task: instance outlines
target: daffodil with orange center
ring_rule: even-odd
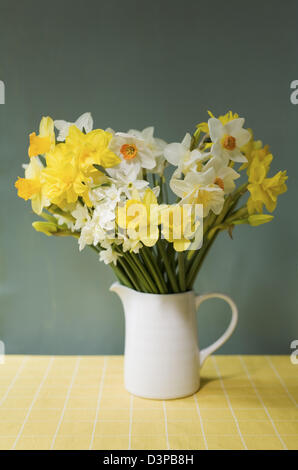
[[[205,217],[209,214],[210,210],[216,214],[221,212],[224,202],[224,191],[220,185],[216,183],[217,176],[213,168],[209,168],[208,170],[200,173],[192,172],[187,173],[187,174],[183,180],[172,178],[170,185],[172,191],[182,199],[182,203],[197,204],[202,204],[203,208],[203,216]]]
[[[249,131],[243,128],[244,120],[243,118],[239,118],[233,119],[224,124],[221,120],[215,118],[211,118],[208,120],[209,132],[212,143],[211,151],[212,157],[219,159],[224,164],[228,164],[229,161],[242,162],[248,161],[241,151],[242,147],[247,144],[251,137]]]

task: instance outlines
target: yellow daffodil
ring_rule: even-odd
[[[169,205],[163,207],[160,212],[161,232],[164,238],[168,241],[173,244],[175,251],[179,252],[187,250],[191,243],[191,239],[193,238],[199,223],[194,221],[193,213],[186,210],[186,206],[180,205]]]
[[[268,153],[265,148],[254,152],[255,155],[247,171],[249,183],[256,184],[260,184],[264,180],[268,173],[273,158],[272,154]]]
[[[286,171],[279,171],[276,175],[270,178],[264,178],[261,182],[258,178],[256,182],[252,182],[248,185],[248,189],[250,193],[250,197],[247,203],[247,206],[249,214],[254,214],[255,212],[262,213],[263,204],[269,212],[274,212],[277,202],[277,196],[287,191],[287,187],[285,183],[287,179]]]
[[[109,144],[112,138],[112,134],[101,129],[97,129],[85,134],[74,125],[69,128],[69,132],[66,138],[66,145],[70,152],[73,152],[78,163],[79,168],[87,175],[91,175],[97,171],[93,164],[99,165],[105,168],[109,168],[119,164],[121,160],[109,147]]]
[[[32,208],[35,213],[40,214],[43,208],[49,205],[50,203],[44,192],[42,184],[42,172],[44,168],[41,162],[38,157],[33,157],[30,162],[26,167],[25,172],[25,178],[20,178],[15,182],[15,186],[18,190],[18,196],[26,200],[31,199]]]
[[[28,153],[29,157],[31,158],[35,156],[47,154],[46,153],[53,150],[55,146],[55,141],[54,124],[53,120],[49,117],[42,117],[39,128],[39,136],[34,132],[30,134],[29,138],[30,142]]]
[[[241,166],[239,170],[242,170],[246,168],[250,169],[249,168],[253,161],[256,159],[260,161],[264,160],[270,153],[271,157],[271,161],[273,159],[272,155],[269,150],[269,146],[267,145],[263,147],[262,141],[258,140],[257,141],[253,140],[253,136],[246,145],[241,148],[241,151],[245,156],[247,158],[247,162],[244,162],[242,166]],[[252,137],[252,133],[251,130],[249,130],[251,134]]]
[[[127,230],[127,235],[132,239],[141,241],[145,246],[153,246],[157,241],[159,237],[158,220],[158,203],[155,195],[151,189],[147,188],[142,199],[137,191],[135,189],[132,194],[133,198],[127,201],[124,206],[119,206],[117,212],[117,222],[120,227]]]
[[[46,167],[43,171],[43,187],[44,193],[51,202],[64,210],[68,205],[77,201],[78,197],[82,197],[87,206],[91,206],[92,204],[89,198],[89,178],[84,175],[73,156],[66,144],[62,143],[57,145],[52,153],[48,153],[46,157]]]

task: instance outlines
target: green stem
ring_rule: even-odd
[[[200,250],[200,256],[197,257],[192,267],[192,273],[187,279],[187,287],[188,289],[192,289],[193,285],[201,267],[203,262],[209,251],[219,232],[217,232],[209,242],[207,242],[204,248]]]
[[[136,277],[133,272],[134,271],[131,271],[129,264],[126,260],[122,258],[118,258],[118,262],[125,272],[127,276],[132,284],[134,289],[138,291],[141,291],[145,289],[141,286],[140,280],[136,281]]]
[[[131,260],[135,267],[136,271],[139,275],[142,280],[143,285],[146,287],[146,292],[151,293],[158,293],[158,290],[149,275],[141,261],[137,256],[135,253],[130,253],[128,252],[124,254]]]
[[[119,266],[115,265],[112,263],[110,263],[110,265],[116,276],[119,281],[123,284],[130,288],[134,289],[134,287],[128,277]],[[96,247],[93,245],[87,245],[91,248],[98,254],[101,252],[100,248]]]
[[[134,287],[133,285],[128,278],[121,270],[119,267],[111,264],[112,265],[110,265],[119,281],[124,285],[130,288],[134,289]]]
[[[120,282],[126,286],[132,288],[130,289],[134,289],[134,287],[128,277],[118,265],[114,265],[113,263],[110,263],[110,265],[115,274],[115,275]],[[99,251],[101,251],[99,247],[92,245],[87,245],[91,248],[98,254],[101,252]]]
[[[159,178],[159,182],[160,192],[158,198],[158,203],[161,204],[163,203],[163,188],[162,177]]]
[[[244,195],[247,190],[247,182],[241,186],[233,193],[227,197],[222,211],[215,219],[212,217],[208,224],[206,229],[204,230],[204,234],[207,238],[207,241],[203,245],[198,254],[195,256],[193,261],[190,265],[187,274],[187,287],[191,288],[193,284],[201,266],[209,250],[220,230],[221,226],[224,222],[230,215],[236,206],[240,198]],[[218,231],[213,229],[218,226]],[[208,237],[209,233],[212,235]]]
[[[186,289],[186,285],[185,280],[186,282],[185,275],[185,253],[183,252],[179,252],[178,255],[178,269],[179,281],[180,289],[183,293]]]
[[[155,258],[150,248],[143,246],[141,253],[146,264],[146,265],[150,271],[158,287],[161,294],[165,294],[169,291],[168,290],[161,271],[160,270]]]
[[[162,176],[163,181],[164,193],[164,197],[165,201],[164,201],[167,205],[169,200],[168,197],[168,190],[166,180],[164,176]]]
[[[178,293],[179,292],[179,288],[176,279],[175,275],[172,270],[170,262],[163,244],[163,240],[160,239],[157,243],[157,246],[160,254],[164,262],[165,267],[170,283],[171,286],[174,293]]]

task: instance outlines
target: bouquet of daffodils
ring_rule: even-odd
[[[193,135],[187,133],[181,143],[167,143],[155,137],[153,126],[140,131],[132,129],[125,133],[111,130],[93,129],[93,120],[90,113],[85,113],[74,123],[43,117],[40,123],[39,134],[31,133],[28,153],[30,161],[24,165],[25,177],[17,180],[15,185],[21,198],[31,201],[33,211],[43,219],[32,224],[35,229],[49,236],[71,236],[77,238],[80,251],[86,246],[91,247],[105,264],[109,264],[121,283],[138,291],[159,294],[183,292],[192,289],[195,279],[212,244],[219,233],[226,230],[231,236],[235,226],[241,224],[256,226],[270,221],[274,217],[263,212],[265,207],[269,213],[274,212],[278,196],[286,191],[286,171],[280,171],[272,177],[267,177],[273,157],[268,147],[254,139],[252,131],[243,128],[244,119],[231,112],[217,118],[210,112],[208,121],[198,124]],[[237,187],[235,183],[241,175],[241,183]]]

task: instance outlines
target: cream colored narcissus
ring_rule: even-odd
[[[164,155],[164,150],[167,145],[165,141],[159,138],[154,137],[154,128],[155,127],[151,126],[146,128],[141,131],[134,129],[130,129],[127,133],[134,136],[137,138],[144,140],[145,144],[151,151],[153,155],[155,160],[155,164],[154,168],[148,170],[148,171],[162,176],[164,172],[164,169],[166,165],[166,161]]]
[[[214,179],[213,183],[218,185],[224,192],[226,194],[230,194],[234,190],[236,186],[234,181],[240,177],[240,174],[234,170],[234,169],[227,165],[223,164],[223,162],[216,159],[212,159],[208,162],[207,162],[202,171],[202,174],[212,168],[214,171]]]
[[[117,177],[117,172],[119,171],[126,174],[133,170],[136,180],[142,168],[143,169],[151,170],[155,167],[156,163],[155,155],[153,151],[143,138],[127,133],[118,132],[113,135],[110,145],[111,150],[120,157],[121,161],[117,167],[108,171],[109,175],[113,177]]]
[[[185,174],[192,169],[197,169],[209,158],[210,154],[208,153],[201,153],[198,149],[190,150],[191,142],[191,136],[188,132],[183,139],[181,143],[171,143],[166,146],[164,152],[165,157],[168,162],[172,165],[177,167],[177,170],[175,172],[175,177],[179,178],[182,173]]]
[[[115,266],[117,263],[118,258],[122,256],[119,252],[118,254],[115,250],[113,250],[111,246],[107,247],[107,248],[100,251],[99,256],[100,261],[102,261],[106,264],[111,264],[112,262]]]
[[[216,184],[216,175],[214,169],[210,168],[205,172],[188,172],[184,180],[174,179],[171,180],[170,185],[174,193],[182,199],[181,203],[198,204],[203,204],[203,216],[205,217],[209,214],[210,210],[216,214],[221,212],[224,202],[224,191],[220,185]]]
[[[218,119],[214,118],[210,118],[208,121],[209,131],[210,137],[212,142],[211,153],[214,158],[218,158],[226,164],[230,161],[239,162],[246,162],[247,160],[240,149],[247,144],[251,137],[249,130],[243,129],[244,119],[242,118],[236,118],[224,124]]]
[[[165,141],[161,139],[154,137],[154,128],[155,127],[151,126],[146,128],[141,131],[134,129],[130,129],[128,132],[129,135],[135,136],[135,137],[144,141],[146,145],[151,151],[155,159],[161,156],[162,156],[166,145],[167,145]]]

